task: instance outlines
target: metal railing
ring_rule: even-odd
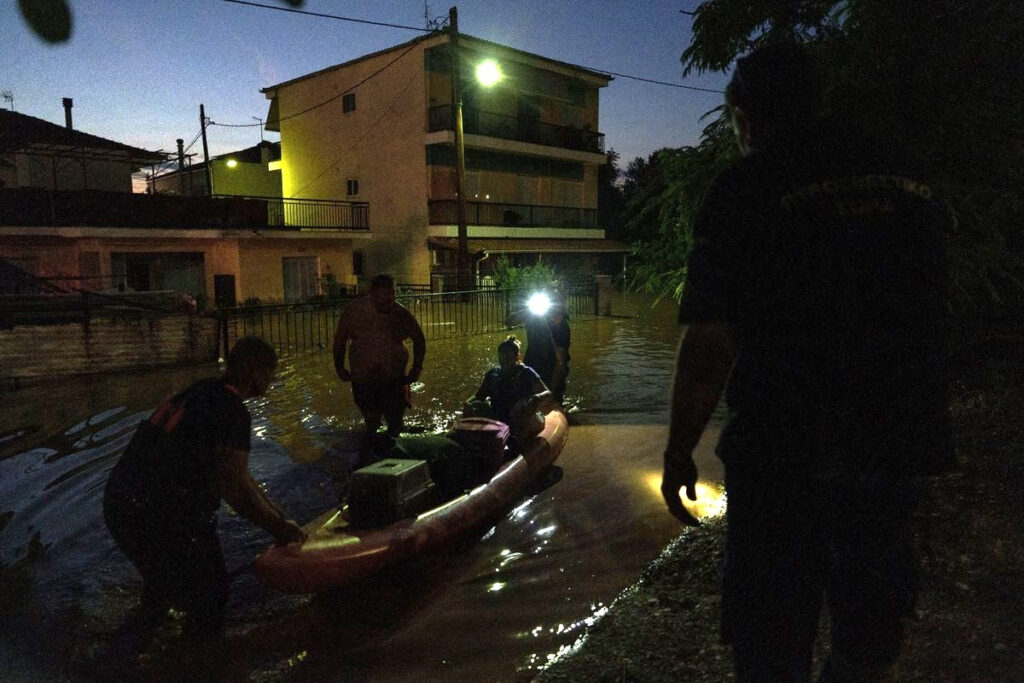
[[[470,108],[463,108],[463,128],[465,134],[473,134],[575,150],[599,153],[603,154],[605,150],[604,134],[583,129],[523,119],[512,116]],[[428,114],[428,132],[454,129],[453,109],[451,105],[439,105],[430,108]]]
[[[52,191],[42,188],[1,188],[0,193],[0,225],[15,226],[81,226],[145,228],[200,229],[271,229],[296,230],[307,228],[346,230],[369,230],[368,203],[342,201],[238,196],[188,197],[172,195],[152,195],[90,190],[72,191]]]
[[[466,206],[468,224],[479,225],[519,227],[552,227],[595,228],[597,224],[597,213],[595,209],[571,207],[467,201]],[[457,223],[457,200],[428,200],[430,225],[453,225]]]
[[[225,354],[238,338],[249,335],[258,336],[273,344],[279,354],[330,350],[333,345],[334,334],[340,312],[353,299],[343,299],[310,303],[251,306],[218,310],[221,317],[221,345]],[[527,293],[492,288],[456,292],[404,294],[395,298],[417,318],[428,340],[497,332],[508,329],[506,322],[510,314],[523,308]],[[559,298],[573,317],[588,317],[596,315],[596,293],[594,284],[582,284],[565,289]]]

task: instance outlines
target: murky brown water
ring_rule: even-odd
[[[249,524],[222,512],[221,535],[233,581],[229,617],[228,677],[232,680],[441,681],[527,681],[550,659],[573,648],[584,631],[680,529],[663,508],[657,488],[671,371],[678,332],[671,304],[651,308],[648,300],[632,297],[615,301],[614,318],[573,321],[572,362],[567,402],[572,407],[569,441],[559,460],[565,478],[545,490],[527,496],[481,539],[445,557],[398,570],[360,585],[325,596],[290,596],[266,588],[254,577],[248,564],[269,539]],[[85,380],[0,395],[0,558],[4,566],[0,597],[0,676],[6,681],[85,677],[79,667],[105,644],[137,597],[139,579],[104,530],[100,508],[102,485],[137,422],[168,393],[217,368],[193,368]],[[328,449],[361,424],[347,388],[335,379],[329,353],[283,361],[279,379],[266,397],[249,403],[254,419],[253,473],[298,521],[306,521],[336,502],[345,467]],[[427,430],[448,426],[462,400],[473,392],[503,334],[431,343],[408,423]],[[713,439],[702,445],[707,457]]]

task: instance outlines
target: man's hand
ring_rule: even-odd
[[[277,544],[284,545],[295,542],[304,542],[309,537],[298,524],[292,520],[287,519],[283,519],[280,528],[273,534]]]
[[[417,365],[413,365],[405,379],[405,384],[411,384],[419,380],[422,372],[422,366]]]
[[[687,498],[693,502],[697,499],[696,493],[697,469],[691,454],[682,455],[670,449],[665,451],[664,460],[664,469],[661,487],[662,494],[670,513],[686,526],[700,526],[700,521],[691,515],[683,505],[679,492],[685,485]]]

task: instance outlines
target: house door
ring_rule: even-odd
[[[236,307],[236,291],[235,276],[232,274],[214,274],[214,294],[216,307],[221,308]]]
[[[287,257],[282,259],[284,286],[284,293],[286,302],[298,302],[319,293],[318,272],[318,257]]]

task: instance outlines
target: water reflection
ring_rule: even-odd
[[[670,305],[651,311],[648,301],[622,300],[615,304],[616,318],[573,320],[572,364],[567,396],[573,426],[560,462],[566,477],[548,489],[533,492],[479,539],[456,552],[374,578],[359,586],[315,598],[276,593],[257,582],[250,569],[251,558],[270,542],[266,535],[225,508],[221,513],[221,536],[233,582],[229,618],[231,676],[240,680],[526,680],[550,658],[575,646],[582,632],[679,530],[642,474],[658,470],[667,412],[667,397],[678,332]],[[0,669],[39,679],[58,678],[100,648],[137,598],[139,579],[106,534],[100,508],[102,485],[135,428],[163,398],[198,378],[218,373],[214,366],[75,380],[0,396],[0,560],[2,564]],[[351,468],[352,432],[362,425],[348,386],[337,381],[329,352],[284,360],[268,395],[248,402],[253,419],[252,472],[263,488],[297,520],[307,521],[339,500]],[[440,431],[452,423],[463,400],[474,392],[504,333],[429,343],[424,374],[415,386],[406,425],[418,431]]]

